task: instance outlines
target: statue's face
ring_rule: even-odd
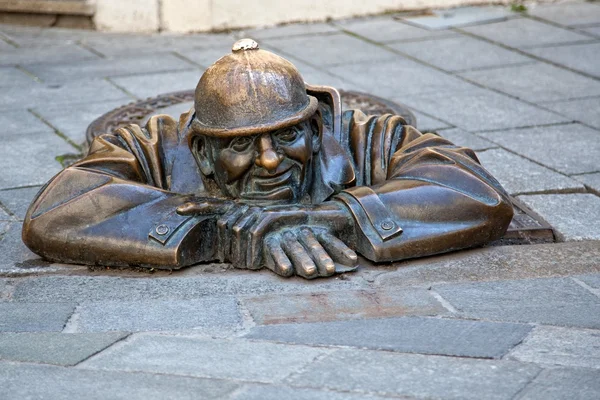
[[[210,167],[215,181],[225,196],[251,201],[282,202],[289,203],[300,202],[308,192],[312,178],[312,155],[318,151],[320,138],[318,125],[313,118],[291,127],[275,131],[249,136],[238,136],[230,138],[204,138],[200,140],[207,149],[194,151],[197,157],[206,159],[200,160]]]

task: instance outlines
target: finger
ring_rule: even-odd
[[[306,250],[297,239],[295,235],[290,232],[283,233],[282,242],[282,246],[285,252],[290,259],[295,270],[296,274],[308,279],[314,278],[318,277],[318,271],[315,264]]]
[[[231,229],[231,233],[232,247],[231,251],[232,255],[232,262],[235,263],[238,268],[247,268],[246,260],[247,248],[247,227],[252,225],[260,213],[260,209],[256,207],[251,208],[238,219],[233,225]]]
[[[263,212],[257,219],[254,224],[249,230],[248,249],[247,261],[250,266],[248,268],[257,268],[260,264],[261,247],[265,236],[272,227],[273,229],[273,224],[275,217],[272,213],[267,212]]]
[[[325,248],[328,254],[332,257],[335,262],[348,266],[352,266],[356,265],[358,261],[358,257],[355,251],[349,248],[344,242],[332,235],[326,232],[317,232],[317,236],[319,241]]]
[[[221,217],[217,222],[218,236],[219,240],[218,257],[221,262],[228,261],[231,253],[231,243],[229,231],[229,227],[233,225],[248,208],[246,205],[239,208],[232,208]]]
[[[268,240],[265,244],[265,259],[267,268],[268,268],[277,274],[286,277],[293,275],[294,271],[292,264],[290,260],[285,253],[281,247],[279,241],[275,240]]]
[[[299,238],[301,242],[310,254],[318,269],[319,275],[324,276],[332,276],[335,272],[335,264],[332,259],[327,253],[323,247],[318,241],[311,230],[307,228],[303,228],[300,232]]]

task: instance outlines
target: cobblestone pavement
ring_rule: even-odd
[[[462,18],[443,20],[439,30],[424,29],[422,20],[395,15],[309,25],[299,24],[257,31],[179,36],[142,36],[0,25],[0,255],[0,383],[2,398],[102,398],[357,399],[370,398],[600,399],[600,2],[533,6],[526,15],[502,12],[493,7],[478,8]],[[514,194],[555,226],[559,243],[485,248],[385,266],[365,266],[356,273],[325,280],[280,279],[267,272],[240,271],[224,265],[200,266],[173,273],[106,270],[46,263],[28,251],[20,241],[21,222],[30,200],[44,183],[61,169],[60,156],[81,151],[86,126],[97,116],[124,103],[161,93],[193,88],[204,69],[228,50],[236,37],[249,36],[295,61],[308,82],[370,92],[406,104],[415,110],[421,130],[436,130],[457,143],[476,148],[483,163]]]

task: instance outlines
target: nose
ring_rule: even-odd
[[[255,161],[256,165],[265,169],[270,172],[274,171],[279,165],[283,159],[283,156],[279,155],[273,148],[272,142],[270,134],[263,134],[259,139],[258,148],[259,154]]]

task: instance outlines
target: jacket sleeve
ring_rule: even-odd
[[[214,255],[214,221],[210,223],[210,217],[180,216],[175,212],[178,206],[189,200],[191,196],[168,192],[169,173],[165,151],[177,141],[177,123],[169,116],[152,117],[144,129],[134,124],[119,129],[113,134],[102,135],[94,140],[86,157],[58,174],[44,186],[31,205],[24,220],[23,241],[32,251],[50,260],[75,263],[123,266],[128,265],[149,265],[166,268],[175,268],[212,259]]]
[[[512,218],[513,210],[509,197],[501,186],[479,163],[475,154],[471,149],[457,146],[435,134],[422,134],[413,127],[406,125],[401,117],[389,115],[367,116],[359,111],[351,111],[345,117],[347,126],[349,150],[352,154],[357,172],[356,186],[342,191],[336,198],[346,204],[351,211],[357,228],[357,250],[364,256],[373,261],[392,261],[435,254],[484,244],[503,236]]]

